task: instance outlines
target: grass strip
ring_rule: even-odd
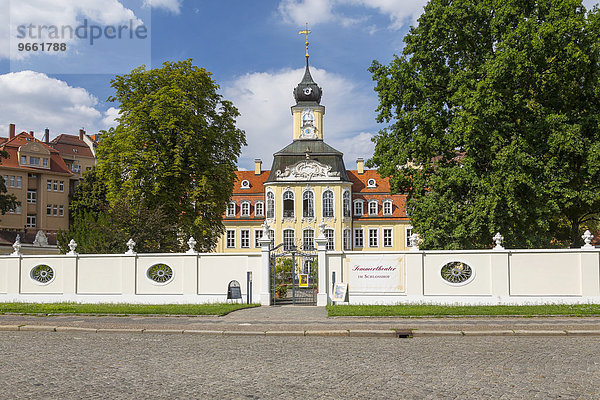
[[[165,315],[163,314],[178,315],[224,315],[233,311],[240,309],[260,306],[256,304],[222,303],[200,304],[176,304],[154,305],[145,305],[114,303],[88,304],[65,302],[63,303],[0,303],[0,314],[7,313],[44,314],[136,314],[144,315],[153,314]]]
[[[442,316],[507,316],[514,315],[525,316],[548,315],[581,316],[600,315],[600,304],[588,304],[566,305],[560,304],[538,305],[525,305],[521,306],[511,305],[477,306],[448,306],[438,305],[418,304],[416,305],[391,305],[387,306],[379,305],[331,305],[327,306],[328,314],[330,317],[337,316],[402,316],[406,317],[427,316],[437,317]]]

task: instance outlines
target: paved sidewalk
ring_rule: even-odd
[[[328,317],[325,307],[293,306],[274,306],[239,310],[222,317],[210,316],[145,316],[135,315],[127,316],[53,315],[49,316],[5,314],[0,316],[0,330],[20,331],[71,331],[94,332],[169,333],[180,333],[216,335],[331,336],[359,336],[388,337],[407,336],[491,336],[588,335],[600,336],[600,317],[454,317],[432,318],[366,317]]]

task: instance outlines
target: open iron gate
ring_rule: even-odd
[[[303,248],[299,249],[297,245],[287,245],[282,243],[270,250],[271,286],[271,303],[274,305],[291,304],[296,305],[316,305],[317,289],[317,255],[314,248]]]

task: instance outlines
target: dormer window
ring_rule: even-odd
[[[75,148],[73,148],[73,152],[76,153],[79,151]]]
[[[29,162],[30,160],[30,165],[35,166],[39,166],[40,164],[40,159],[41,158],[37,157],[30,156]]]
[[[49,160],[46,158],[44,158],[42,159],[43,167],[48,167],[49,165]]]
[[[372,216],[377,216],[378,214],[378,204],[376,200],[373,200],[368,203],[369,205],[369,215]]]
[[[27,157],[25,156],[21,156],[21,164],[27,164]]]
[[[367,181],[367,188],[376,188],[376,183],[375,179],[372,178]]]
[[[264,216],[264,205],[262,201],[257,201],[255,204],[255,216]]]
[[[357,216],[361,216],[364,214],[363,207],[363,201],[361,200],[355,200],[354,203],[354,215]]]
[[[250,184],[248,180],[242,180],[241,183],[241,189],[248,189],[250,188]]]
[[[385,200],[383,204],[383,211],[384,215],[392,215],[393,205],[392,200]]]
[[[236,213],[236,203],[234,202],[230,202],[229,204],[228,202],[227,212],[227,214],[226,212],[227,217],[234,217]]]
[[[241,203],[241,216],[248,217],[250,216],[250,202],[246,201],[245,201]]]

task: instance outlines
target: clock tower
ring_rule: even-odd
[[[323,140],[323,118],[325,111],[325,107],[319,104],[322,96],[322,89],[314,81],[310,73],[309,65],[308,44],[307,39],[306,66],[303,78],[294,90],[293,93],[296,103],[291,109],[293,120],[293,140]],[[306,32],[310,33],[310,31],[304,31],[300,33]]]

